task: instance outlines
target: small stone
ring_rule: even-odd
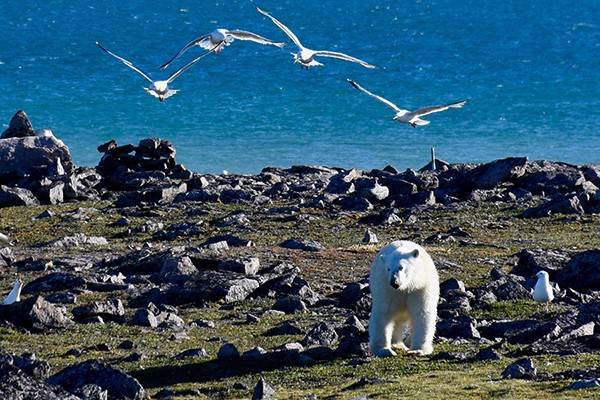
[[[240,357],[240,354],[238,350],[234,345],[230,343],[226,343],[218,350],[217,357],[218,360],[229,360],[234,359]]]
[[[374,244],[378,243],[378,239],[375,233],[369,229],[366,230],[363,240],[363,243],[370,244]]]
[[[537,370],[533,364],[533,361],[529,358],[522,358],[513,363],[506,367],[506,368],[501,374],[503,379],[534,379],[537,375]]]
[[[261,378],[255,388],[252,396],[252,400],[264,400],[273,398],[276,394],[276,391],[262,378]]]

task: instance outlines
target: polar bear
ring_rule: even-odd
[[[435,332],[439,294],[439,280],[436,268],[431,258],[424,248],[413,242],[399,240],[391,243],[382,248],[376,256],[372,264],[370,274],[370,288],[372,295],[372,306],[369,324],[370,348],[377,357],[385,357],[397,355],[392,347],[409,350],[409,354],[420,355],[432,354],[433,348],[432,343]]]

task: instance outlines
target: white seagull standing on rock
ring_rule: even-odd
[[[431,106],[419,109],[415,111],[410,111],[401,109],[390,101],[380,96],[374,94],[365,89],[351,79],[347,79],[350,84],[360,91],[380,101],[385,104],[396,112],[396,115],[392,119],[398,122],[408,124],[414,127],[426,125],[430,123],[430,121],[420,119],[420,117],[429,114],[444,111],[450,108],[460,108],[466,104],[467,100],[452,103],[443,105]]]
[[[297,37],[292,31],[279,21],[263,10],[260,7],[256,6],[257,10],[262,14],[271,19],[274,24],[276,25],[295,43],[299,50],[297,54],[291,53],[294,57],[294,62],[299,62],[302,68],[308,69],[312,66],[319,66],[323,65],[314,59],[315,56],[321,56],[335,58],[357,63],[367,68],[376,68],[376,66],[351,56],[338,52],[322,50],[312,50],[303,46]]]
[[[536,273],[537,281],[535,287],[534,286],[533,298],[536,302],[541,303],[547,303],[551,302],[554,298],[553,289],[549,281],[549,274],[545,271],[540,271]]]
[[[20,301],[20,295],[23,284],[23,280],[20,277],[15,280],[13,289],[11,291],[6,298],[2,303],[4,305],[8,305]]]
[[[285,42],[276,42],[250,32],[239,30],[216,29],[209,34],[201,36],[187,43],[177,54],[159,68],[163,69],[170,65],[173,61],[182,55],[193,46],[198,46],[204,49],[209,50],[214,49],[215,53],[220,53],[225,46],[229,46],[235,39],[250,41],[265,45],[273,45],[281,48],[285,46]]]
[[[207,55],[214,51],[214,48],[206,53],[193,60],[171,75],[168,79],[155,81],[147,74],[127,60],[109,51],[98,42],[96,40],[96,43],[103,51],[116,58],[132,69],[140,74],[150,82],[151,82],[150,88],[144,88],[149,94],[157,98],[162,102],[167,98],[177,93],[179,90],[169,89],[168,84],[174,80],[182,73]]]

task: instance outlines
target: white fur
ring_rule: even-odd
[[[372,295],[372,309],[369,323],[370,347],[374,355],[381,357],[392,356],[396,354],[393,347],[405,350],[412,354],[421,355],[431,354],[433,350],[432,344],[435,332],[439,294],[439,280],[436,268],[431,258],[425,250],[417,244],[409,241],[394,241],[380,250],[372,263],[370,277],[370,287]]]

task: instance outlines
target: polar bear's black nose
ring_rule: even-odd
[[[390,286],[395,289],[398,289],[400,286],[396,280],[394,279],[393,278],[390,282]]]

